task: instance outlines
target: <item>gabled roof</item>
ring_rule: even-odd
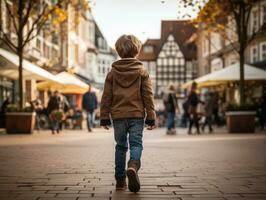
[[[191,22],[192,21],[186,20],[173,20],[169,21],[162,21],[161,36],[161,41],[163,42],[161,45],[165,42],[170,34],[174,35],[175,40],[177,43],[185,58],[189,60],[191,59],[195,59],[196,57],[196,52],[195,48],[192,47],[193,43],[188,43],[188,42],[191,37],[196,31],[196,29]]]
[[[138,57],[138,59],[145,61],[149,61],[156,60],[157,56],[157,54],[155,52],[157,52],[157,48],[158,48],[160,43],[160,39],[147,39],[147,40],[143,45],[140,53]],[[143,51],[143,47],[146,46],[152,46],[154,51],[154,52],[148,53]]]
[[[161,23],[161,38],[159,39],[149,39],[144,43],[143,47],[148,45],[152,45],[154,48],[154,52],[152,53],[147,53],[143,52],[143,48],[142,49],[140,53],[139,58],[141,60],[151,61],[152,60],[156,60],[159,53],[163,45],[166,41],[169,35],[173,35],[174,38],[185,58],[185,59],[189,60],[197,58],[196,57],[196,50],[194,42],[189,41],[189,40],[194,33],[196,33],[196,29],[191,22],[192,21],[186,20],[163,20]]]

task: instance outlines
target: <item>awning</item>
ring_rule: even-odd
[[[58,80],[64,84],[59,83],[55,83],[50,81],[46,81],[38,83],[37,86],[38,90],[50,90],[54,91],[57,90],[62,93],[67,94],[81,94],[85,93],[88,89],[88,84],[85,83],[79,79],[75,76],[67,72],[62,72],[56,75],[56,76]],[[97,91],[97,89],[96,88],[92,88],[92,90]]]
[[[239,63],[235,63],[235,64],[229,66],[222,69],[203,76],[198,78],[193,81],[190,81],[186,83],[181,87],[186,88],[187,88],[191,86],[191,84],[195,81],[198,85],[200,87],[208,87],[230,82],[235,82],[240,80],[240,67]],[[252,66],[245,63],[244,68],[244,73],[245,81],[266,81],[266,71]]]
[[[0,66],[0,75],[7,77],[11,79],[16,80],[18,79],[18,73],[19,57],[15,54],[0,48],[0,55],[1,59]],[[23,59],[23,79],[28,80],[33,80],[31,79],[40,80],[48,80],[56,82],[60,82],[57,80],[56,76],[49,72],[28,61],[25,59]]]

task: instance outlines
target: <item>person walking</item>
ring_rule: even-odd
[[[66,96],[65,96],[61,93],[59,93],[60,99],[59,104],[60,102],[59,108],[60,106],[60,111],[63,112],[63,116],[62,120],[59,121],[59,130],[62,131],[63,129],[63,125],[66,119],[66,117],[70,108],[70,105],[68,101]]]
[[[43,109],[43,105],[41,99],[40,100],[39,95],[37,95],[36,99],[30,102],[33,109],[36,113],[36,128],[39,132],[40,128],[40,122],[41,118],[40,117],[42,113]]]
[[[115,160],[115,168],[116,190],[122,190],[126,188],[126,174],[128,178],[128,187],[131,192],[138,192],[140,189],[140,183],[138,175],[138,171],[141,166],[141,158],[143,147],[142,141],[144,125],[145,123],[149,131],[155,128],[155,112],[153,95],[151,81],[148,73],[141,62],[135,57],[139,54],[141,47],[141,43],[134,35],[122,35],[117,41],[115,45],[117,52],[121,59],[113,63],[111,71],[107,75],[105,82],[104,90],[101,101],[100,118],[101,122],[100,123],[103,128],[108,129],[111,124],[110,115],[113,121],[114,133],[116,143]],[[129,142],[130,154],[130,158],[127,166],[127,170],[125,170],[126,164],[126,155],[128,148],[128,144]]]
[[[178,104],[176,96],[176,91],[174,85],[170,85],[168,89],[168,93],[165,95],[164,100],[165,110],[167,114],[167,130],[166,134],[171,135],[172,135],[176,134],[175,123],[176,112],[178,108]]]
[[[260,107],[259,105],[260,113],[259,118],[261,130],[263,131],[265,127],[266,121],[266,94],[263,94],[262,99],[261,97]]]
[[[197,92],[196,94],[197,87],[197,83],[195,82],[193,82],[191,88],[191,90],[188,96],[188,101],[189,109],[188,107],[189,117],[189,125],[188,134],[189,134],[193,133],[191,131],[194,124],[197,130],[197,134],[200,134],[199,124],[199,120],[197,110],[198,104],[201,102],[199,98]]]
[[[6,116],[6,111],[8,107],[8,106],[11,102],[9,97],[5,98],[7,99],[2,103],[0,110],[0,128],[5,128],[6,124],[6,118],[5,114]]]
[[[204,96],[205,96],[204,103],[204,118],[205,116],[204,122],[202,126],[202,130],[204,133],[205,127],[207,124],[209,128],[209,133],[212,133],[213,131],[212,124],[212,120],[213,108],[214,104],[213,93],[211,92],[206,92]]]
[[[221,125],[221,121],[219,115],[219,101],[220,99],[219,94],[218,92],[214,92],[213,95],[213,110],[214,120],[216,125],[219,126]]]
[[[189,118],[189,113],[188,111],[189,107],[188,103],[188,99],[186,98],[183,102],[182,104],[183,112],[181,120],[181,126],[185,128],[187,127],[187,123]]]
[[[61,96],[59,92],[57,91],[55,91],[51,96],[48,103],[48,110],[50,121],[50,122],[52,133],[53,135],[55,132],[55,130],[58,134],[60,131],[60,122],[63,120],[64,116],[63,117],[64,113],[62,107]]]
[[[92,92],[91,89],[91,85],[89,85],[88,90],[83,96],[82,101],[82,107],[86,112],[87,118],[87,127],[89,132],[91,132],[93,127],[94,119],[94,112],[96,108],[97,110],[98,104],[97,98],[95,92]]]

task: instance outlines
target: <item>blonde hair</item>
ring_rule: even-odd
[[[142,45],[139,39],[133,35],[123,35],[116,41],[115,46],[116,50],[118,54],[121,58],[132,58],[136,57],[139,53]]]

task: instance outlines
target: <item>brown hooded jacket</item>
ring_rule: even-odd
[[[137,118],[142,118],[146,117],[146,124],[150,125],[154,125],[155,121],[155,117],[154,102],[151,81],[147,72],[143,65],[139,60],[132,58],[128,58],[126,59],[122,59],[117,61],[112,64],[112,70],[108,74],[105,81],[104,91],[102,96],[100,113],[101,123],[102,126],[106,125],[110,125],[110,114],[112,119]]]

